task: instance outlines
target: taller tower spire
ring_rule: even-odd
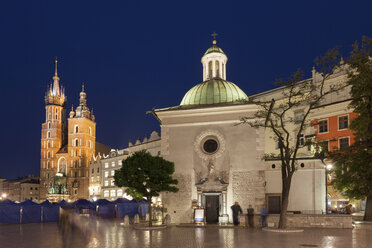
[[[55,62],[55,72],[53,78],[53,84],[51,84],[47,92],[45,99],[45,101],[47,105],[50,104],[64,105],[66,101],[66,96],[65,98],[64,92],[62,88],[59,83],[60,78],[58,77],[58,73],[57,69],[58,61],[56,57]]]
[[[55,63],[55,73],[53,77],[54,82],[53,85],[53,91],[54,95],[58,96],[62,96],[61,95],[59,84],[59,79],[57,69],[57,67],[58,61],[56,56]]]

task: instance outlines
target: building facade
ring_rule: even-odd
[[[147,135],[143,140],[137,139],[134,145],[130,140],[127,148],[120,150],[113,149],[107,154],[103,154],[95,157],[90,164],[90,177],[89,198],[92,200],[98,199],[115,200],[118,198],[132,198],[125,194],[125,188],[120,188],[114,185],[114,179],[115,171],[121,168],[122,164],[122,161],[135,152],[142,150],[146,150],[154,156],[160,155],[160,137],[158,133],[153,131],[148,139]]]

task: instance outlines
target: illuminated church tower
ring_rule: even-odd
[[[86,101],[86,94],[84,91],[84,84],[80,93],[79,106],[74,110],[72,109],[69,114],[68,125],[68,155],[70,158],[70,172],[68,176],[69,178],[68,182],[71,187],[71,199],[88,198],[89,196],[89,164],[95,152],[96,128],[95,118],[87,106]]]
[[[58,62],[56,58],[55,63],[55,73],[53,77],[53,83],[49,86],[45,96],[45,121],[42,125],[41,136],[41,158],[40,181],[40,199],[45,200],[49,188],[53,183],[55,174],[57,173],[57,169],[58,163],[56,155],[65,144],[66,142],[66,119],[65,115],[66,109],[66,97],[63,89],[59,82],[60,78],[58,77],[57,66]]]
[[[46,111],[46,121],[42,124],[41,141],[41,158],[40,181],[40,200],[48,199],[49,201],[56,202],[62,200],[75,200],[81,198],[88,198],[89,194],[89,170],[88,172],[89,163],[95,152],[96,138],[96,127],[95,118],[87,106],[86,101],[86,94],[83,86],[80,95],[79,104],[74,112],[73,108],[69,114],[68,125],[66,125],[66,97],[64,91],[59,83],[59,78],[57,72],[57,61],[56,59],[54,80],[49,87],[45,97]]]

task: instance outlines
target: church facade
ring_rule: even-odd
[[[179,193],[162,193],[162,202],[175,223],[188,223],[193,221],[194,207],[200,207],[204,208],[207,223],[223,223],[232,222],[231,206],[237,201],[245,212],[251,204],[257,214],[263,206],[268,207],[271,213],[279,213],[281,201],[281,184],[280,163],[263,160],[265,154],[271,151],[270,133],[263,128],[254,128],[247,125],[239,125],[241,117],[253,117],[259,108],[237,85],[226,80],[226,70],[227,56],[216,44],[214,39],[212,47],[207,50],[201,60],[203,67],[203,82],[191,88],[184,96],[179,106],[154,110],[153,113],[161,123],[161,156],[175,163],[175,171],[174,176],[179,182]],[[305,158],[298,166],[299,171],[295,173],[291,189],[289,210],[311,213],[324,213],[326,201],[325,184],[325,166],[317,159]],[[263,94],[254,99],[267,96]]]
[[[96,128],[95,117],[90,111],[87,105],[86,93],[83,86],[80,95],[79,104],[76,109],[72,109],[66,122],[66,104],[67,98],[62,87],[59,83],[60,79],[57,72],[57,59],[55,62],[55,73],[53,77],[53,81],[46,93],[45,98],[45,121],[42,125],[41,132],[41,152],[40,175],[40,200],[49,200],[53,202],[63,200],[75,200],[81,198],[88,198],[89,176],[89,163],[96,150]]]

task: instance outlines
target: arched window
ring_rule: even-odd
[[[213,70],[212,65],[212,61],[210,61],[208,65],[208,78],[211,79],[212,77],[212,72]]]
[[[222,78],[225,78],[225,65],[226,64],[222,63],[222,69],[221,67],[222,74]]]
[[[48,158],[50,158],[50,152],[48,150],[47,157]],[[49,161],[48,162],[49,164]]]
[[[47,169],[50,169],[50,161],[48,161],[47,164]]]
[[[219,61],[215,61],[216,76],[216,77],[220,77],[220,70],[219,65]]]
[[[59,173],[66,174],[67,164],[67,162],[65,158],[63,157],[61,157],[58,161],[58,171]]]
[[[88,130],[89,132],[90,137],[92,134],[92,130],[90,126]]]
[[[50,141],[48,141],[47,146],[49,149],[50,147]]]
[[[49,130],[47,133],[47,138],[51,138],[51,134]]]
[[[48,123],[48,129],[52,128],[51,127],[51,123],[49,121]]]
[[[48,108],[48,118],[50,121],[51,117],[51,108],[52,107]]]
[[[79,143],[78,139],[75,139],[74,144],[76,147],[79,146]]]
[[[78,125],[75,125],[74,130],[75,133],[78,133],[79,132],[79,128]]]
[[[91,141],[89,139],[88,143],[88,147],[91,148],[92,148]]]
[[[55,113],[57,114],[55,114],[57,121],[58,119],[58,109],[56,107]]]

